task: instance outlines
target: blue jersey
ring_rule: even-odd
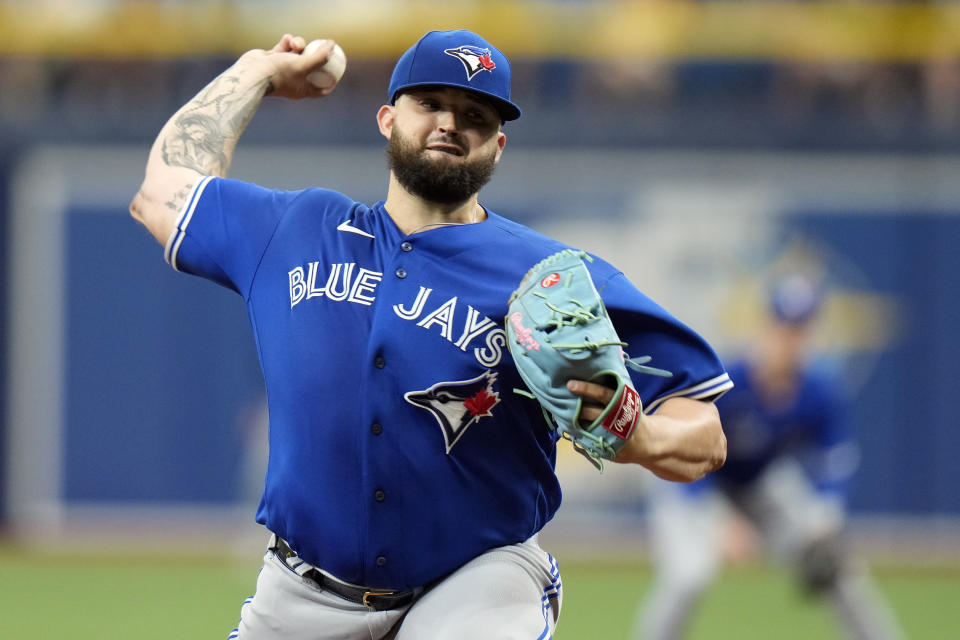
[[[268,472],[256,520],[289,542],[306,561],[354,583],[397,589],[419,586],[444,575],[488,549],[522,541],[537,533],[556,512],[562,496],[555,473],[556,434],[547,428],[539,404],[512,391],[524,387],[505,346],[504,320],[508,298],[530,266],[566,246],[491,212],[483,223],[458,226],[440,226],[409,236],[399,230],[380,202],[370,207],[331,190],[275,191],[229,179],[203,178],[194,189],[166,246],[166,258],[174,268],[209,278],[241,294],[246,302],[267,390],[270,421]],[[671,378],[637,375],[635,385],[649,411],[673,395],[713,400],[732,385],[716,353],[701,338],[639,292],[620,272],[598,258],[589,269],[631,354],[653,356],[652,364],[675,373]]]
[[[820,493],[842,498],[855,468],[857,455],[852,431],[846,418],[840,383],[824,369],[808,366],[800,371],[795,391],[790,397],[775,402],[765,399],[758,391],[755,375],[747,362],[737,362],[729,367],[729,374],[736,386],[717,403],[727,440],[727,457],[725,465],[694,485],[706,485],[716,481],[721,487],[740,488],[756,480],[770,464],[783,456],[793,457],[803,465],[813,485]]]

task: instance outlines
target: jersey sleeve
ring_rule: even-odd
[[[612,321],[622,341],[626,342],[625,352],[631,357],[651,356],[649,365],[672,372],[670,377],[662,377],[631,371],[632,380],[643,401],[645,413],[653,413],[665,401],[674,397],[685,397],[711,402],[722,396],[733,384],[716,352],[703,338],[641,292],[621,273],[617,272],[604,282],[597,283]]]
[[[808,392],[804,395],[809,398],[809,406],[804,409],[810,413],[810,421],[813,427],[809,449],[802,461],[817,491],[822,494],[845,498],[851,480],[859,465],[859,450],[849,418],[846,398],[842,390],[842,383],[829,373],[815,367],[808,371]]]
[[[271,190],[240,181],[205,176],[194,186],[165,246],[165,259],[174,269],[207,278],[233,290],[246,297],[260,261],[275,230],[295,193]]]

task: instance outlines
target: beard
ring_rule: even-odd
[[[457,204],[465,201],[478,192],[492,177],[496,160],[496,149],[488,155],[471,161],[449,161],[427,158],[424,147],[419,147],[404,137],[395,129],[390,138],[387,149],[389,165],[401,186],[409,192],[427,201],[442,204]]]

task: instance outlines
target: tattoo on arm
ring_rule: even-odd
[[[225,138],[216,120],[204,114],[195,112],[187,112],[176,118],[174,130],[163,140],[162,147],[163,160],[167,165],[186,167],[202,173],[218,173],[227,169],[228,162],[225,150]]]
[[[185,167],[206,174],[225,175],[230,163],[233,149],[237,140],[252,118],[270,82],[269,77],[249,87],[242,87],[239,76],[233,75],[223,75],[211,82],[174,121],[173,128],[162,141],[162,158],[167,165]]]
[[[179,212],[183,207],[191,190],[193,187],[193,183],[188,183],[181,189],[175,192],[170,200],[165,203],[165,206],[169,209],[175,212]]]

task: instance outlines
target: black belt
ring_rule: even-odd
[[[299,575],[312,581],[322,588],[328,590],[349,601],[366,606],[372,610],[383,611],[402,607],[410,603],[423,591],[422,587],[400,591],[377,589],[348,584],[331,577],[303,561],[287,542],[273,534],[270,549],[285,566]]]

